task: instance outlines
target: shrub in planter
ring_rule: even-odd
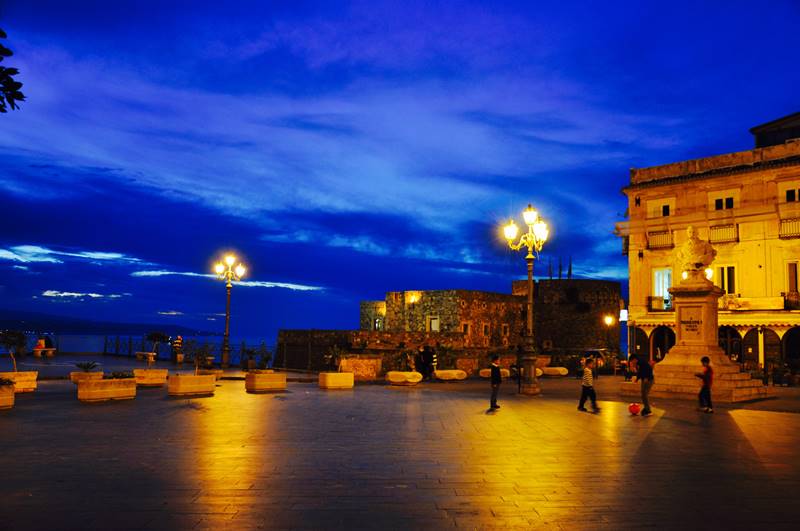
[[[74,365],[78,368],[82,370],[70,372],[70,380],[77,385],[79,381],[86,380],[96,380],[103,379],[103,371],[98,371],[92,372],[98,365],[96,362],[91,361],[87,362],[81,362]]]
[[[14,382],[14,388],[15,392],[33,392],[37,387],[37,383],[38,371],[17,371],[16,355],[20,354],[24,354],[26,342],[25,334],[23,332],[10,330],[0,332],[0,342],[7,350],[11,359],[13,368],[13,372],[0,372],[0,377]]]

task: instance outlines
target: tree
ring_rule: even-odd
[[[0,342],[7,350],[11,358],[13,366],[13,371],[17,373],[16,355],[24,354],[26,345],[26,336],[22,331],[8,330],[4,331],[0,331]]]
[[[26,96],[20,91],[23,84],[12,77],[19,73],[18,69],[0,66],[0,113],[6,113],[8,108],[14,110],[19,108],[17,102],[24,101]],[[12,56],[13,52],[6,47],[0,44],[0,63],[6,57]],[[0,39],[8,38],[6,33],[0,28]]]

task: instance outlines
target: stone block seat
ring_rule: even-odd
[[[423,378],[421,373],[414,371],[390,371],[386,373],[385,380],[391,385],[399,385],[410,386],[418,384]]]
[[[250,370],[245,377],[245,389],[247,393],[260,393],[286,391],[287,387],[287,382],[286,373],[282,372],[276,372],[272,370]]]
[[[567,376],[569,372],[567,368],[563,367],[543,367],[541,370],[543,376],[550,377],[562,377]]]
[[[450,369],[448,370],[438,370],[434,371],[434,375],[438,380],[447,381],[458,381],[467,379],[467,374],[465,371],[457,369]]]
[[[354,373],[350,372],[321,372],[319,374],[318,385],[320,389],[349,389],[354,387]]]
[[[37,389],[37,385],[38,371],[21,371],[15,372],[0,372],[0,378],[11,380],[15,383],[14,388],[16,393],[32,392]]]
[[[198,372],[199,375],[214,375],[216,379],[217,380],[221,379],[224,373],[223,369],[200,369]]]
[[[173,373],[168,377],[168,396],[209,396],[214,394],[216,383],[216,376],[213,374],[202,375]]]
[[[105,372],[99,371],[94,371],[90,372],[82,371],[74,371],[69,374],[71,382],[77,385],[80,381],[89,380],[102,380]]]

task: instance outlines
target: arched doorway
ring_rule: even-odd
[[[644,357],[645,359],[649,359],[650,353],[648,336],[645,331],[637,327],[632,329],[631,354]]]
[[[770,329],[764,327],[763,331],[764,335],[764,345],[765,349],[764,358],[766,366],[769,367],[779,366],[782,364],[781,359],[781,340],[777,334],[777,333]]]
[[[742,337],[736,329],[730,326],[720,326],[718,332],[718,343],[725,353],[732,361],[741,363],[742,359]]]
[[[652,345],[652,359],[657,362],[660,362],[666,355],[676,341],[676,337],[674,331],[670,328],[666,326],[659,326],[653,330],[651,335]]]
[[[783,338],[783,349],[785,363],[787,363],[792,373],[797,374],[800,370],[800,327],[794,327],[787,331]]]
[[[745,335],[742,340],[742,355],[741,357],[744,370],[751,371],[757,369],[759,366],[759,351],[758,328],[751,328]]]

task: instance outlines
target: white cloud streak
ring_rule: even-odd
[[[46,290],[40,294],[44,297],[66,299],[76,299],[74,300],[83,299],[118,299],[124,296],[130,296],[130,293],[116,294],[103,294],[92,292],[75,292],[52,290]]]
[[[237,286],[248,287],[280,288],[298,291],[320,291],[325,289],[322,287],[305,285],[301,284],[264,281],[236,281],[232,283]],[[191,272],[183,272],[164,270],[146,270],[144,271],[137,271],[130,274],[134,277],[151,277],[174,276],[182,276],[215,279],[218,277],[213,274],[203,274]]]

